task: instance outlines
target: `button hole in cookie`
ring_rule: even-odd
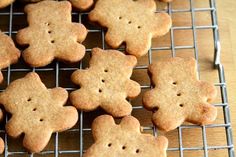
[[[38,108],[34,108],[33,111],[36,111],[37,109]]]
[[[102,89],[99,89],[99,93],[102,93]]]
[[[154,107],[152,110],[153,113],[156,113],[159,109],[159,107]]]
[[[128,24],[131,24],[132,22],[133,21],[129,21]]]
[[[184,104],[179,104],[180,107],[184,107]]]
[[[33,99],[30,98],[28,98],[27,101],[29,102]]]
[[[126,146],[123,146],[122,149],[125,150],[126,148]]]
[[[104,72],[108,72],[108,69],[105,69]]]
[[[136,149],[136,153],[139,153],[141,151],[138,149]]]
[[[105,80],[104,79],[100,80],[104,83],[105,83]]]
[[[48,33],[51,34],[53,32],[49,30]]]
[[[181,93],[177,93],[177,96],[181,96],[182,94]]]
[[[171,84],[176,85],[177,85],[177,82],[174,82]]]
[[[122,17],[122,16],[120,16],[119,18],[121,21]]]
[[[41,122],[43,122],[45,120],[41,118],[40,121]]]
[[[108,147],[111,147],[112,145],[112,143],[110,143],[109,142]]]
[[[141,29],[141,26],[136,27],[139,29]]]
[[[55,40],[51,40],[51,43],[55,43]]]

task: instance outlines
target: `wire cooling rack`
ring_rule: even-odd
[[[153,44],[147,55],[143,57],[142,61],[135,67],[133,79],[139,81],[139,75],[147,75],[146,71],[149,64],[160,57],[168,54],[173,57],[181,53],[188,53],[188,55],[195,57],[198,62],[199,78],[201,73],[201,53],[207,53],[202,51],[200,44],[205,42],[201,32],[205,33],[205,30],[210,31],[213,38],[210,45],[205,45],[205,47],[212,47],[211,52],[206,52],[213,54],[210,63],[214,64],[216,75],[215,85],[219,90],[219,101],[213,104],[222,112],[222,118],[217,118],[222,120],[215,124],[204,126],[200,126],[189,124],[184,124],[174,131],[165,135],[169,138],[170,144],[168,150],[168,156],[173,157],[178,156],[182,157],[187,156],[205,156],[203,157],[217,156],[218,150],[226,152],[222,156],[234,157],[234,148],[229,108],[223,64],[222,66],[220,59],[220,47],[215,0],[176,0],[172,3],[166,4],[162,3],[156,12],[168,12],[173,19],[173,25],[168,35],[157,40],[164,44],[164,46],[160,44]],[[99,46],[105,49],[108,48],[104,40],[105,31],[99,27],[92,26],[88,23],[87,16],[88,13],[83,13],[73,12],[73,21],[83,23],[89,30],[88,38],[85,42],[86,48],[86,56],[79,64],[73,65],[67,65],[63,63],[55,62],[46,67],[40,68],[29,68],[22,60],[17,64],[3,70],[5,81],[1,86],[0,90],[3,91],[9,83],[16,79],[24,76],[27,72],[34,71],[38,72],[47,87],[55,87],[60,86],[65,88],[70,92],[77,88],[71,83],[70,78],[71,73],[75,70],[84,68],[88,65],[88,61],[90,57],[91,48]],[[22,137],[18,139],[14,140],[8,137],[3,125],[0,134],[5,142],[5,151],[3,156],[56,156],[54,157],[63,156],[69,157],[72,156],[78,156],[82,157],[83,152],[93,143],[91,132],[91,122],[97,116],[104,112],[100,110],[90,113],[79,112],[79,123],[72,129],[63,133],[54,133],[46,149],[38,154],[29,154],[22,147]],[[18,30],[27,26],[26,17],[23,11],[24,4],[15,3],[9,7],[0,11],[0,29],[5,33],[12,36],[14,40]],[[156,136],[161,133],[151,124],[150,119],[151,115],[142,107],[140,99],[131,102],[134,106],[133,115],[140,120],[145,132],[151,132]],[[225,142],[221,142],[216,145],[217,142],[210,144],[208,137],[219,138],[217,134],[214,137],[214,131],[209,133],[208,130],[216,130],[219,128],[223,129],[221,131],[225,138]],[[146,83],[141,82],[142,92],[151,88],[149,79]],[[198,138],[193,139],[186,144],[185,140],[191,139],[192,133],[196,135],[198,131],[200,142],[195,144]],[[185,39],[177,38],[176,31],[183,31]],[[199,21],[204,21],[205,17],[211,20],[206,24],[199,23]],[[178,45],[181,40],[187,41],[187,44]],[[202,14],[203,19],[198,20],[198,14]],[[174,25],[177,18],[181,25]],[[188,38],[189,30],[192,39]],[[9,115],[6,115],[7,122]],[[176,17],[181,15],[181,19]],[[148,119],[146,124],[144,119]],[[186,134],[186,129],[190,131]]]

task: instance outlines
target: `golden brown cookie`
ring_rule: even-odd
[[[82,10],[86,10],[90,8],[93,4],[93,0],[70,0],[70,1],[74,7],[79,9]]]
[[[90,61],[90,67],[85,70],[78,70],[73,73],[71,78],[73,82],[81,87],[80,89],[75,91],[71,93],[70,98],[73,105],[78,109],[85,111],[90,111],[94,110],[100,106],[102,108],[107,112],[115,117],[121,117],[130,114],[132,110],[132,106],[125,98],[133,98],[139,95],[140,91],[140,86],[137,82],[130,80],[133,68],[137,64],[137,59],[133,56],[125,55],[121,52],[114,50],[103,50],[95,47],[92,51],[92,57]]]
[[[4,151],[5,145],[4,147],[4,142],[2,138],[0,138],[0,153],[1,155]]]
[[[2,8],[6,7],[15,1],[16,0],[0,0],[0,8]]]
[[[7,67],[12,64],[16,63],[17,62],[19,57],[20,57],[20,51],[16,48],[14,43],[12,39],[11,38],[0,31],[0,70]],[[0,84],[3,80],[3,77],[1,71],[0,74]]]
[[[73,127],[76,123],[78,119],[78,114],[76,109],[72,106],[64,106],[68,98],[68,94],[66,90],[60,87],[51,89],[47,89],[41,81],[39,77],[36,73],[32,72],[26,75],[25,77],[14,81],[9,85],[5,91],[0,94],[0,103],[3,104],[7,112],[11,113],[12,116],[6,125],[6,131],[10,136],[15,138],[21,136],[19,135],[24,134],[23,145],[26,148],[31,152],[39,152],[43,150],[46,146],[49,141],[51,136],[53,132],[61,132]]]
[[[4,151],[5,146],[4,148],[4,142],[2,138],[0,136],[0,153],[1,155]],[[1,108],[0,111],[0,123],[3,119],[3,112]]]
[[[155,125],[162,130],[167,131],[173,130],[179,126],[185,121],[191,122],[196,124],[203,125],[212,123],[217,117],[217,108],[209,103],[216,97],[217,93],[216,89],[213,84],[198,80],[197,73],[197,64],[194,58],[189,58],[185,59],[176,57],[169,59],[165,60],[154,63],[149,66],[149,70],[154,87],[155,88],[145,93],[143,97],[143,101],[144,107],[148,109],[154,111],[152,119]]]
[[[93,4],[93,0],[68,0],[72,3],[73,7],[74,7],[81,10],[86,10],[90,8]],[[27,2],[34,2],[45,1],[43,0],[22,0],[20,1]]]
[[[103,26],[109,28],[106,34],[105,39],[109,45],[113,48],[118,48],[124,41],[126,44],[126,49],[127,53],[134,55],[138,57],[145,55],[148,51],[151,46],[151,39],[154,37],[161,36],[167,33],[171,26],[171,19],[168,14],[164,13],[155,13],[156,5],[154,0],[125,0],[127,1],[119,0],[98,0],[96,4],[94,9],[89,13],[89,20],[100,23]]]
[[[25,7],[25,11],[28,15],[29,27],[25,28],[21,30],[17,33],[17,42],[22,45],[30,45],[23,53],[23,57],[26,62],[30,65],[34,67],[38,67],[45,66],[52,62],[54,58],[67,62],[76,62],[80,61],[83,57],[85,53],[85,47],[80,43],[86,39],[87,32],[86,28],[80,23],[71,23],[71,4],[67,1],[44,1],[34,4],[30,4]]]
[[[95,119],[92,125],[92,131],[94,138],[95,142],[86,152],[83,157],[138,157],[136,156],[145,157],[166,157],[166,152],[168,144],[168,140],[163,136],[157,137],[147,134],[142,134],[139,121],[135,118],[131,116],[127,116],[122,119],[120,124],[118,125],[115,123],[113,117],[106,115],[102,115]]]

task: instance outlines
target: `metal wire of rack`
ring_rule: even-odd
[[[183,125],[178,128],[179,147],[169,147],[167,152],[178,151],[180,157],[184,157],[184,151],[195,151],[202,150],[205,157],[209,156],[208,150],[227,149],[229,157],[234,157],[234,149],[229,107],[227,96],[227,90],[224,72],[224,68],[220,61],[220,54],[221,52],[220,47],[216,8],[215,0],[203,0],[205,1],[209,1],[209,7],[199,8],[194,7],[195,0],[188,0],[190,5],[188,9],[173,9],[173,4],[170,2],[165,10],[159,10],[156,12],[168,12],[171,17],[175,13],[190,13],[191,17],[191,26],[172,26],[170,33],[170,46],[162,47],[152,47],[149,51],[147,56],[148,64],[135,67],[136,70],[146,70],[152,61],[153,51],[170,50],[172,57],[176,56],[176,50],[193,49],[194,56],[198,62],[199,56],[197,37],[197,31],[200,30],[209,29],[213,31],[214,45],[214,64],[216,69],[218,70],[219,82],[214,84],[220,88],[221,99],[221,103],[215,104],[214,105],[223,109],[224,120],[224,124],[215,124],[203,126],[191,125]],[[25,150],[9,151],[9,138],[3,129],[0,132],[2,134],[4,134],[5,148],[4,156],[29,156],[46,155],[57,157],[61,155],[68,155],[73,154],[82,157],[83,152],[86,151],[84,145],[86,143],[84,136],[87,132],[91,132],[91,128],[84,126],[84,119],[85,117],[83,112],[79,112],[79,121],[75,128],[68,131],[71,132],[77,132],[79,135],[78,139],[79,149],[75,149],[59,150],[59,133],[54,133],[54,142],[52,150],[45,150],[38,154],[28,154]],[[54,62],[52,67],[36,68],[25,67],[21,68],[16,68],[12,66],[2,71],[5,72],[6,85],[9,85],[11,81],[12,73],[17,72],[21,73],[33,71],[40,72],[55,72],[55,78],[54,87],[60,86],[60,80],[61,74],[65,71],[72,71],[83,68],[83,61],[81,61],[78,67],[61,67],[61,63],[57,62]],[[184,147],[182,138],[183,134],[183,128],[200,128],[202,131],[203,147]],[[227,141],[227,145],[213,146],[208,146],[206,128],[217,128],[221,127],[225,128],[226,137]],[[21,11],[15,11],[15,4],[12,4],[11,6],[3,11],[0,11],[0,24],[3,16],[7,16],[9,21],[7,30],[3,32],[13,37],[17,32],[17,30],[13,30],[14,22],[14,16],[21,16],[25,14]],[[180,46],[175,46],[174,30],[192,30],[193,34],[193,46],[186,45]],[[197,26],[195,23],[195,14],[199,12],[210,12],[212,21],[211,25],[205,25]],[[106,49],[107,47],[104,40],[105,32],[103,29],[98,28],[89,29],[89,33],[100,33],[102,40],[102,48]],[[75,12],[71,13],[79,20],[77,22],[83,22],[82,17],[87,15],[87,13],[82,13]],[[155,136],[157,137],[158,131],[154,126],[144,126],[144,130],[152,131]],[[144,108],[140,105],[132,107],[135,110],[140,110]],[[151,88],[151,85],[142,85],[142,90]],[[71,87],[65,87],[69,92],[74,90],[77,88]],[[86,49],[87,54],[91,52],[91,49]],[[8,116],[6,116],[6,123],[8,119]],[[5,89],[0,89],[2,91]]]

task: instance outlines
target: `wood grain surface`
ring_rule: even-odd
[[[236,47],[236,22],[235,17],[236,5],[236,1],[223,1],[217,0],[218,17],[222,50],[221,59],[225,69],[229,101],[230,105],[231,117],[233,128],[234,139],[236,139],[236,67],[235,63],[236,57],[236,52],[234,51]],[[211,29],[205,30],[196,30],[197,47],[199,54],[199,62],[200,78],[209,82],[218,83],[218,71],[213,68],[214,45],[213,44],[213,34]],[[169,138],[169,148],[179,148],[180,143],[182,142],[184,148],[200,147],[203,150],[194,151],[187,150],[183,151],[183,157],[204,157],[202,127],[193,129],[182,129],[182,141],[178,137],[180,131],[176,130],[166,133],[158,132],[159,134],[163,134]],[[61,133],[59,135],[59,150],[80,150],[79,134],[78,130],[79,126],[79,122],[75,127],[76,131]],[[206,128],[207,137],[206,138],[208,146],[227,146],[226,136],[224,127],[217,128]],[[174,30],[174,42],[175,46],[181,46],[185,45],[189,46],[193,46],[193,30]],[[191,12],[172,13],[174,27],[175,26],[192,26],[191,16]],[[84,43],[88,49],[98,46],[102,47],[102,37],[101,33],[89,33],[88,37]],[[142,126],[149,126],[152,124],[150,118],[152,114],[144,109],[137,110],[134,110],[132,114],[140,120]],[[210,11],[208,12],[195,12],[195,24],[199,26],[202,25],[211,25],[211,20]],[[55,71],[44,71],[38,72],[46,86],[50,88],[55,86]],[[134,70],[132,78],[142,85],[151,85],[146,70]],[[73,71],[59,71],[59,86],[68,88],[75,87],[70,80],[70,76]],[[13,18],[13,27],[12,31],[16,31],[26,26],[27,27],[26,16],[20,15],[15,15]],[[167,47],[171,46],[170,32],[167,35],[153,40],[153,47]],[[97,116],[104,113],[102,110],[84,114],[83,122],[84,128],[90,128],[92,120]],[[158,50],[152,51],[152,61],[172,56],[172,51],[170,50]],[[16,140],[8,137],[9,151],[15,151],[24,150],[21,145],[22,137]],[[175,0],[172,5],[173,9],[190,9],[190,0]],[[208,157],[227,157],[228,155],[227,149],[222,149],[220,150],[208,150]],[[90,131],[84,131],[83,138],[84,149],[88,148],[93,143],[93,139]],[[177,49],[175,55],[181,57],[194,57],[194,49],[192,48],[181,50]],[[8,31],[9,21],[9,15],[0,16],[0,29],[4,31]],[[208,0],[193,0],[195,8],[206,8],[210,6]],[[222,107],[218,107],[218,117],[214,124],[222,124],[224,123]],[[28,72],[11,72],[11,81],[24,76]],[[134,106],[141,105],[142,94],[147,90],[145,89],[138,98],[131,101]],[[44,150],[54,150],[55,135],[53,135],[48,146]],[[138,65],[148,65],[148,55],[147,55],[139,59]],[[17,64],[12,66],[11,68],[29,68],[22,60]],[[181,153],[177,150],[175,151],[168,151],[168,157],[179,157]],[[86,26],[88,28],[95,28],[88,22],[86,17],[82,17],[82,21]],[[83,67],[87,67],[90,56],[88,53],[83,61]],[[24,5],[16,4],[13,11],[22,11]],[[59,68],[68,67],[78,67],[78,65],[67,65],[63,63],[59,63]],[[69,155],[63,154],[58,155],[61,157],[74,157],[80,155],[77,153]],[[7,78],[1,86],[0,84],[0,89],[6,88],[7,84]],[[158,8],[163,8],[168,7],[163,3],[158,3]],[[220,93],[214,103],[220,103],[221,101]],[[46,67],[55,69],[55,62]],[[34,155],[37,156],[55,156],[52,154],[50,155]],[[3,72],[5,79],[7,76],[7,71]],[[7,12],[9,8],[0,11],[1,12]],[[72,20],[78,21],[75,15]],[[21,155],[13,155],[16,156],[28,156],[25,154]],[[1,131],[0,135],[3,137],[4,135]],[[13,38],[16,36],[13,33]]]

